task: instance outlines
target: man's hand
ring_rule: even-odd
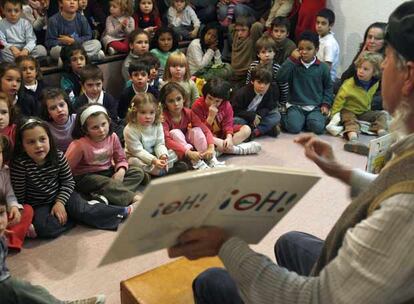
[[[228,234],[222,229],[217,227],[204,227],[187,230],[178,237],[178,244],[168,249],[168,254],[170,258],[176,258],[174,257],[184,256],[191,260],[197,259],[202,257],[213,256],[217,255],[221,247],[229,238]]]

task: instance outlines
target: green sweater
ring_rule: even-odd
[[[353,77],[346,80],[342,85],[336,96],[333,104],[331,113],[332,116],[337,113],[344,109],[348,110],[357,115],[364,113],[371,110],[371,104],[374,96],[377,90],[379,85],[379,81],[377,81],[366,91],[364,88],[357,84],[354,77]]]
[[[320,106],[323,104],[330,106],[333,100],[333,85],[330,76],[330,71],[328,65],[322,62],[317,59],[308,69],[298,60],[290,56],[285,62],[278,71],[277,81],[282,82],[288,82],[290,94],[289,103],[294,105],[303,106],[313,105],[314,106]]]

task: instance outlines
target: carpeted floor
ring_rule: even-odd
[[[111,304],[120,303],[119,288],[120,281],[128,278],[169,261],[165,250],[138,257],[100,268],[97,265],[115,237],[117,232],[94,230],[80,225],[71,231],[55,240],[28,240],[23,251],[8,258],[8,264],[13,276],[31,281],[32,283],[42,285],[49,289],[51,293],[62,299],[71,299],[88,296],[98,293],[104,293],[107,297],[107,303]],[[273,259],[273,244],[280,235],[288,231],[295,230],[305,231],[324,238],[349,202],[348,191],[347,187],[339,182],[325,175],[311,162],[304,157],[302,148],[293,142],[294,135],[281,134],[277,139],[267,137],[258,139],[263,149],[259,155],[241,156],[229,156],[221,157],[229,164],[243,164],[272,165],[299,169],[318,173],[324,176],[318,183],[265,238],[260,244],[252,247],[257,251],[267,255]],[[332,144],[338,159],[350,166],[363,169],[366,163],[365,157],[343,151],[343,139],[328,136],[321,136]]]

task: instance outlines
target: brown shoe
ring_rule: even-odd
[[[361,142],[358,140],[349,140],[344,146],[344,150],[350,152],[356,153],[358,154],[367,156],[369,152],[369,147],[365,144]]]

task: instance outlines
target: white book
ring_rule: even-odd
[[[251,244],[258,244],[276,224],[308,191],[321,178],[315,174],[275,167],[231,167],[189,172],[165,177],[151,181],[145,191],[141,202],[122,228],[101,262],[103,265],[173,246],[179,235],[189,228],[205,226],[216,226],[224,228],[231,235],[237,236]]]
[[[385,164],[385,160],[386,154],[390,147],[396,140],[393,134],[391,133],[378,138],[372,139],[369,143],[369,151],[367,161],[366,171],[370,173],[378,174],[381,170]]]

